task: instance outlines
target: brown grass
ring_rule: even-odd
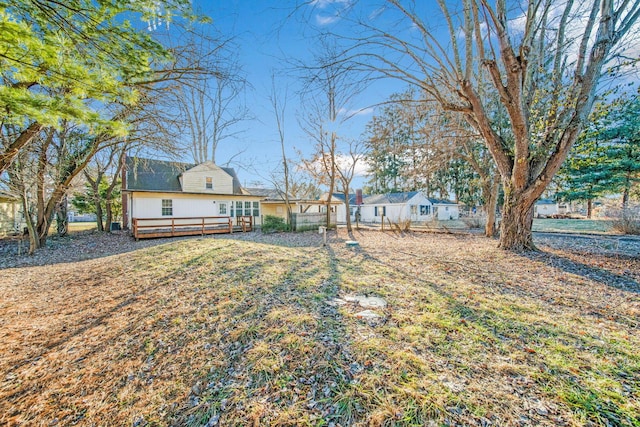
[[[352,237],[332,232],[328,248],[322,248],[318,233],[262,235],[255,233],[215,238],[156,241],[157,245],[114,256],[50,265],[10,268],[0,271],[0,423],[7,425],[404,425],[639,425],[640,407],[639,258],[595,250],[568,248],[557,242],[538,241],[546,253],[517,255],[500,251],[493,240],[470,236],[360,232],[354,236],[361,248],[351,249],[343,244]],[[358,306],[329,304],[339,295],[356,293],[380,296],[389,302],[379,321],[368,322],[357,319]]]

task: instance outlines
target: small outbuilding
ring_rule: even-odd
[[[0,235],[16,233],[20,232],[24,223],[24,219],[21,204],[19,198],[6,191],[0,190]]]

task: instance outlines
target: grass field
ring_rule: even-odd
[[[378,233],[370,231],[355,235],[361,248],[347,249],[344,242],[349,236],[331,234],[328,248],[321,247],[318,233],[262,236],[257,233],[227,237],[177,240],[123,254],[77,262],[0,270],[0,424],[7,425],[261,426],[265,425],[354,426],[500,425],[505,426],[640,426],[639,261],[634,257],[596,255],[551,249],[545,254],[526,256],[499,251],[494,240],[471,236]],[[373,309],[382,317],[365,321],[354,304],[336,304],[334,299],[350,294],[380,296],[389,303],[385,309]],[[567,271],[568,264],[600,272],[596,279],[585,273]],[[618,277],[623,285],[614,285],[601,277]]]
[[[544,232],[579,233],[590,233],[605,234],[612,233],[612,221],[608,220],[567,219],[534,219],[533,226],[533,231]]]

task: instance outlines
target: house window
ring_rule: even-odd
[[[417,215],[417,205],[410,205],[410,214],[413,215]]]
[[[213,188],[213,178],[211,177],[206,177],[205,180],[205,188],[209,190],[212,190]]]
[[[374,216],[386,216],[386,206],[384,206],[381,208],[377,207],[374,207]]]
[[[429,205],[420,205],[420,215],[425,216],[432,214],[431,213],[431,206]]]
[[[162,211],[161,209],[162,216],[171,216],[173,215],[173,211],[172,200],[170,199],[163,199],[162,202]]]
[[[227,204],[225,203],[220,203],[219,206],[219,214],[222,215],[227,215]]]
[[[253,215],[254,217],[258,217],[260,216],[259,209],[259,202],[255,201],[253,203]]]

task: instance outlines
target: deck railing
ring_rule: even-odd
[[[143,238],[170,237],[174,236],[203,235],[221,233],[233,233],[233,218],[226,216],[212,216],[210,217],[191,217],[169,218],[132,218],[132,229],[134,238],[138,239]],[[238,224],[243,231],[251,231],[253,227],[252,217],[237,217]]]
[[[243,232],[250,231],[253,229],[253,217],[251,216],[241,216],[237,217],[237,221],[238,227],[239,225]]]

